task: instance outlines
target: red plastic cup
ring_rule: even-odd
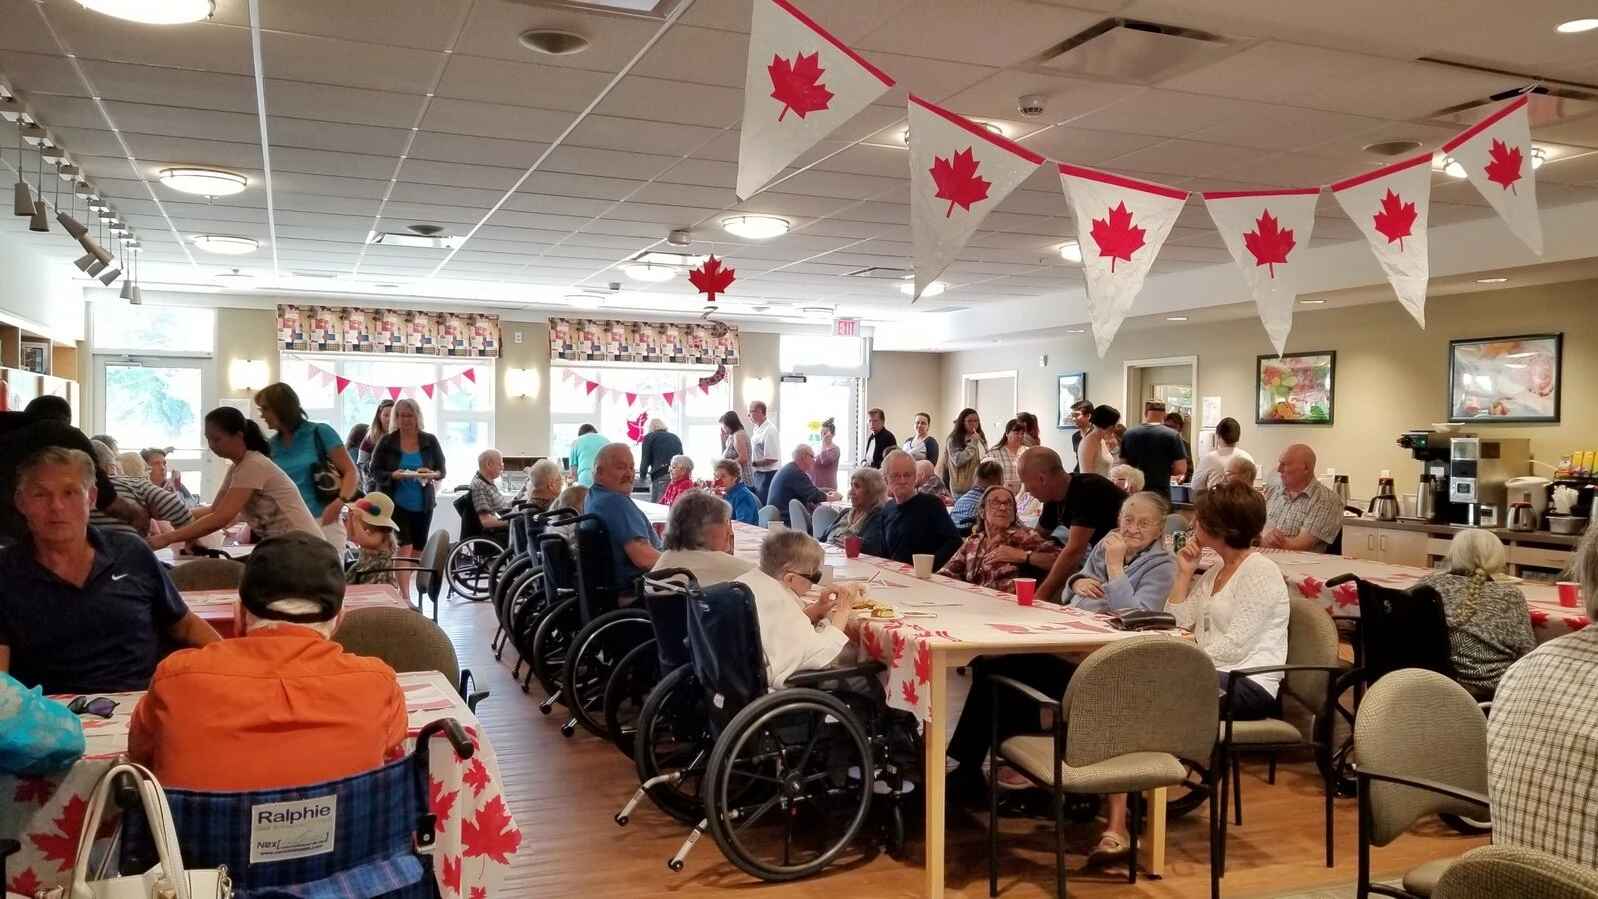
[[[862,548],[862,539],[857,536],[846,536],[844,542],[844,547],[846,558],[855,558],[860,555]]]
[[[1024,606],[1030,606],[1034,604],[1036,580],[1031,578],[1015,578],[1014,585],[1018,604]]]
[[[1559,606],[1569,608],[1577,608],[1581,602],[1580,584],[1573,582],[1558,582],[1557,586]]]

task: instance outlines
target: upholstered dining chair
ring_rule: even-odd
[[[827,504],[820,504],[811,517],[811,534],[820,541],[832,528],[841,516],[836,508]]]
[[[758,510],[758,517],[759,527],[768,528],[773,521],[780,521],[780,512],[776,506],[767,504]]]
[[[1537,897],[1541,899],[1598,899],[1598,871],[1537,849],[1505,845],[1490,845],[1471,850],[1458,858],[1440,877],[1430,899],[1503,899],[1507,897]]]
[[[349,653],[381,659],[397,672],[438,671],[454,684],[472,712],[489,691],[475,691],[475,682],[469,669],[461,669],[452,642],[440,626],[415,610],[388,606],[376,606],[348,610],[332,638]]]
[[[803,502],[797,499],[790,499],[789,504],[789,527],[807,534],[811,533],[811,517]]]
[[[238,589],[245,564],[231,559],[199,558],[176,565],[168,574],[178,591]]]

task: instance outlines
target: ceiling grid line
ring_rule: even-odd
[[[265,72],[262,53],[259,0],[249,0],[250,35],[254,77],[255,97],[260,134],[260,149],[263,174],[263,187],[268,235],[272,253],[273,275],[281,277],[281,269],[276,230],[276,222],[269,134],[265,93]]]

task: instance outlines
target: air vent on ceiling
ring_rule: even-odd
[[[411,248],[454,249],[464,243],[464,237],[438,233],[431,235],[425,235],[417,233],[387,232],[370,232],[366,243],[371,244],[378,244]],[[424,228],[437,226],[410,226],[414,228]]]
[[[1575,86],[1559,86],[1543,84],[1528,91],[1528,111],[1531,127],[1535,128],[1559,123],[1588,115],[1598,110],[1598,90],[1590,90]],[[1429,121],[1448,125],[1468,127],[1482,121],[1503,102],[1519,95],[1520,89],[1511,89],[1483,98],[1440,110],[1427,117]],[[1423,58],[1419,61],[1473,71],[1485,71],[1478,67],[1435,58]],[[1518,76],[1518,73],[1489,70],[1494,74]],[[1533,76],[1524,76],[1528,82],[1536,80]]]
[[[898,281],[914,275],[913,270],[887,267],[874,266],[844,273],[842,277],[851,277]]]
[[[1208,63],[1231,49],[1231,43],[1220,36],[1199,30],[1121,18],[1110,18],[1069,38],[1042,54],[1035,63],[1046,70],[1147,84]]]
[[[327,272],[303,271],[295,271],[291,273],[292,277],[306,279],[317,279],[334,280],[340,278],[339,274]]]
[[[683,0],[511,0],[518,5],[561,10],[576,10],[622,16],[663,20],[682,4]]]

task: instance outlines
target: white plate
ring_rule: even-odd
[[[936,612],[916,610],[905,610],[899,613],[899,618],[935,618],[939,616]]]

